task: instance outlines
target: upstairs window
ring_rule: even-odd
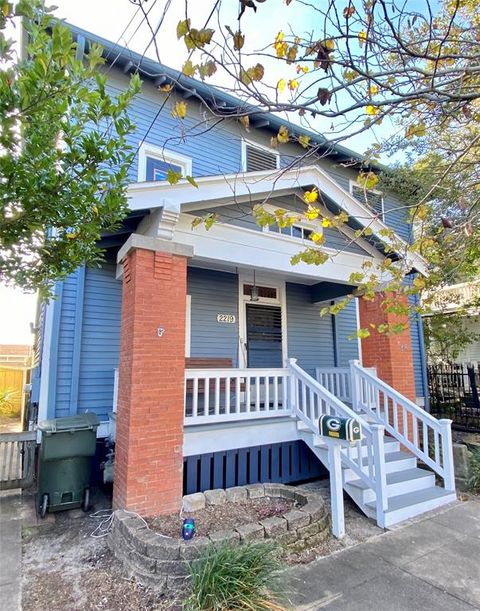
[[[265,170],[274,170],[279,168],[280,164],[280,155],[273,149],[245,141],[243,141],[243,170],[249,172]]]
[[[366,205],[383,220],[384,216],[384,201],[382,192],[374,189],[367,189],[350,180],[350,192],[355,199],[361,203]]]
[[[301,225],[294,224],[290,226],[281,228],[277,226],[271,227],[270,230],[275,231],[284,235],[289,236],[295,238],[304,239],[308,239],[314,230]],[[321,233],[321,230],[317,231]]]
[[[138,165],[138,182],[149,181],[162,181],[166,180],[168,171],[180,172],[183,176],[192,175],[192,159],[176,152],[145,143],[140,146]]]

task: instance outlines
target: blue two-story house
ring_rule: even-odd
[[[242,102],[229,95],[82,30],[71,27],[81,49],[96,41],[104,47],[110,89],[121,92],[131,71],[139,71],[144,85],[130,112],[137,128],[130,142],[138,151],[128,192],[130,212],[119,230],[103,236],[100,245],[105,251],[105,263],[97,268],[83,266],[55,288],[56,298],[41,307],[32,398],[38,405],[40,419],[94,412],[102,422],[98,434],[115,442],[114,504],[147,515],[177,511],[184,493],[265,481],[293,482],[316,476],[328,465],[326,445],[319,436],[318,419],[323,413],[359,419],[364,440],[342,451],[343,486],[363,511],[385,527],[454,499],[449,421],[436,421],[424,408],[427,401],[421,320],[412,317],[408,331],[395,336],[375,335],[361,341],[352,337],[357,329],[382,316],[380,295],[373,303],[354,298],[341,314],[320,316],[320,308],[352,292],[351,275],[369,261],[374,269],[384,260],[382,229],[391,228],[406,242],[411,234],[406,210],[395,194],[372,192],[367,198],[356,182],[362,158],[341,146],[333,146],[295,125],[289,125],[292,135],[308,135],[320,150],[304,164],[294,163],[305,151],[294,141],[272,150],[270,140],[284,122],[274,115],[250,112],[250,131],[231,114]],[[345,210],[350,221],[340,229],[301,219],[305,192],[316,187],[325,219]],[[291,257],[311,242],[311,232],[323,233],[328,260],[322,265],[291,264]],[[286,229],[259,227],[254,218],[254,206],[260,202],[266,210],[283,209],[296,220]],[[170,111],[177,100],[188,102],[188,113],[180,128]],[[184,179],[171,186],[165,177],[169,168],[195,178],[197,189]],[[426,273],[426,264],[420,257],[412,256],[411,273]],[[194,218],[216,214],[214,226],[195,225]],[[355,230],[369,225],[374,235],[356,239]],[[417,468],[419,460],[431,470]]]

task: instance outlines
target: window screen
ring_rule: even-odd
[[[184,175],[183,169],[181,166],[173,164],[157,158],[151,157],[147,157],[146,170],[146,181],[159,181],[166,180],[168,170],[171,169],[176,172],[180,172]]]

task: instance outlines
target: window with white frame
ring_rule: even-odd
[[[168,171],[180,172],[183,176],[192,175],[192,162],[191,158],[170,150],[143,142],[139,150],[138,179],[139,182],[148,181],[161,181],[166,180]]]
[[[375,213],[383,219],[384,217],[384,201],[382,192],[374,189],[367,189],[354,181],[350,181],[350,192],[355,199],[360,202],[367,205]]]
[[[319,234],[323,234],[323,229],[320,223],[310,222],[305,222],[302,220],[298,219],[299,213],[291,211],[286,211],[284,217],[294,217],[294,222],[285,227],[280,227],[277,223],[266,226],[262,229],[266,232],[275,233],[285,237],[308,241],[313,233]],[[269,204],[268,204],[263,207],[269,213],[274,214],[278,208]]]
[[[248,141],[244,140],[242,142],[242,163],[243,171],[249,172],[265,170],[278,169],[280,166],[280,156],[278,152],[273,149]]]

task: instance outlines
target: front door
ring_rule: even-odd
[[[279,368],[283,366],[282,349],[282,322],[281,307],[268,305],[246,303],[247,366],[250,368],[260,368],[271,367]]]

